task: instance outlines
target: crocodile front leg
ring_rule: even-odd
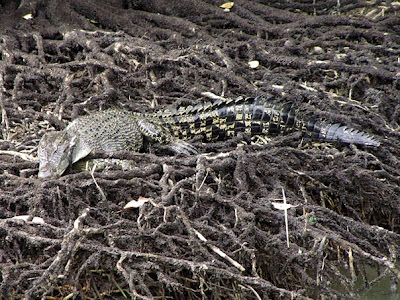
[[[177,154],[191,155],[199,153],[194,146],[189,143],[175,137],[168,131],[162,126],[156,123],[156,121],[152,121],[145,118],[137,119],[137,123],[141,132],[145,139],[151,143],[157,143],[155,144],[165,145],[169,149]]]

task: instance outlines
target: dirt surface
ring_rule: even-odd
[[[399,1],[237,1],[229,12],[219,7],[224,1],[185,0],[177,1],[80,0],[0,1],[0,104],[1,108],[0,175],[0,291],[3,298],[60,299],[67,297],[79,299],[291,299],[355,296],[371,287],[382,278],[390,277],[386,293],[399,293],[400,257],[400,34]],[[102,172],[73,172],[55,180],[37,179],[38,164],[35,160],[38,141],[46,131],[62,129],[77,116],[115,106],[135,111],[148,111],[205,101],[204,91],[225,97],[252,96],[268,92],[293,102],[307,113],[313,113],[332,122],[340,122],[369,133],[382,143],[379,148],[323,143],[302,139],[299,134],[274,137],[265,146],[257,146],[250,140],[204,144],[192,141],[203,155],[176,158],[168,154],[132,153],[97,154],[97,156],[132,159],[136,166],[127,172],[114,167]],[[294,206],[288,210],[289,248],[286,240],[284,211],[275,208],[272,202],[283,202],[282,189],[288,203]],[[148,201],[139,208],[123,210],[125,203],[141,198]],[[28,222],[11,218],[23,215],[30,216]],[[248,62],[259,61],[258,68],[250,68]],[[44,218],[42,224],[32,217]]]

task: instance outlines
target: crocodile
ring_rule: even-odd
[[[196,148],[185,140],[201,135],[205,141],[225,140],[241,133],[249,136],[260,135],[258,136],[285,134],[296,131],[300,131],[314,139],[331,142],[337,141],[347,143],[378,147],[380,143],[370,135],[338,123],[334,124],[319,120],[313,117],[301,117],[295,107],[290,103],[279,101],[273,96],[259,96],[257,97],[240,97],[236,99],[220,99],[212,103],[208,102],[194,106],[188,106],[151,113],[141,113],[118,109],[110,109],[77,118],[62,131],[48,132],[41,139],[38,147],[39,167],[38,178],[55,178],[61,176],[69,166],[85,157],[93,151],[113,151],[128,150],[137,152],[141,150],[145,142],[164,145],[174,152],[186,155],[197,154]]]

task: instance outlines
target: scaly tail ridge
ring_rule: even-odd
[[[318,138],[322,140],[329,141],[338,141],[347,143],[351,143],[370,146],[374,146],[376,147],[380,146],[380,142],[376,141],[373,137],[364,132],[356,130],[340,124],[337,123],[333,124],[322,124],[319,126],[320,130]]]

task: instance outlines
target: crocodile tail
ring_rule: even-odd
[[[311,129],[312,136],[320,140],[329,141],[329,142],[338,141],[346,143],[350,143],[369,146],[373,146],[377,147],[380,146],[380,142],[379,142],[372,137],[366,133],[355,129],[350,128],[344,125],[337,123],[333,124],[322,122],[317,122],[313,124],[308,123],[306,128]]]
[[[262,96],[222,100],[219,100],[213,103],[208,102],[194,107],[191,106],[177,110],[167,110],[157,116],[162,124],[173,136],[184,140],[195,136],[202,135],[205,141],[219,140],[223,140],[234,136],[240,133],[250,136],[259,135],[265,136],[270,135],[285,134],[296,131],[301,131],[309,135],[313,138],[328,141],[339,141],[366,145],[379,146],[379,143],[367,134],[338,124],[329,124],[317,121],[312,121],[299,115],[296,109],[291,103],[283,102],[271,95],[264,95]]]
[[[252,105],[247,108],[252,111],[251,115],[252,127],[257,123],[256,119],[261,119],[263,128],[262,132],[268,134],[287,133],[299,130],[307,132],[312,137],[320,140],[332,142],[336,141],[355,144],[378,147],[381,143],[366,133],[346,126],[338,123],[332,124],[326,122],[318,121],[307,122],[297,115],[296,109],[292,105],[291,103],[280,103],[276,101],[274,97],[259,97],[253,98],[248,98],[244,100],[252,100]],[[264,117],[257,117],[257,109],[258,105],[262,105],[262,114],[267,116],[266,121],[264,121]]]

